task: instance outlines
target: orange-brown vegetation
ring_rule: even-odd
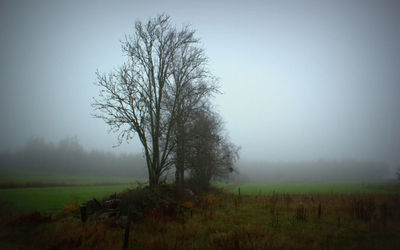
[[[63,208],[62,208],[64,213],[69,213],[78,211],[80,208],[78,203],[76,204],[75,205],[74,201],[72,201],[71,205],[67,205],[63,204]]]

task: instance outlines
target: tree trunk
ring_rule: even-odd
[[[153,190],[157,188],[159,184],[159,179],[160,177],[157,171],[155,170],[157,169],[156,167],[157,165],[151,160],[154,160],[154,157],[152,157],[149,155],[147,156],[146,154],[146,158],[150,158],[151,157],[153,159],[146,159],[146,160],[148,171],[149,185],[152,190]]]
[[[153,190],[158,188],[159,184],[159,179],[160,177],[156,170],[153,168],[151,172],[150,170],[149,182],[150,188]]]
[[[185,154],[184,149],[185,151],[185,141],[184,130],[184,126],[181,115],[179,115],[177,121],[177,138],[176,165],[175,181],[178,188],[180,192],[183,192],[184,184],[184,170]],[[181,113],[181,109],[178,108],[178,115],[180,111]]]

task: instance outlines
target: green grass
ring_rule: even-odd
[[[40,183],[82,185],[89,184],[87,185],[113,183],[118,185],[81,186],[73,187],[36,187],[22,188],[0,189],[0,201],[4,202],[11,208],[22,211],[27,211],[34,210],[47,213],[58,213],[62,211],[62,204],[80,203],[95,198],[100,199],[107,195],[120,192],[129,187],[134,187],[136,181],[141,181],[132,177],[118,177],[88,176],[60,175],[31,172],[23,172],[14,171],[4,173],[0,177],[0,183],[13,183],[17,184],[36,183]]]
[[[40,188],[26,188],[4,189],[0,189],[0,200],[6,203],[9,207],[17,210],[26,211],[34,210],[47,213],[58,213],[62,212],[62,205],[65,204],[77,203],[81,203],[94,198],[100,199],[107,195],[120,192],[125,189],[134,186],[126,185],[116,185],[112,186],[98,186],[76,187],[62,187]]]
[[[395,187],[399,184],[394,181],[390,181],[386,182],[335,182],[319,183],[315,182],[293,183],[248,183],[240,185],[241,194],[248,194],[252,195],[263,194],[271,194],[275,192],[279,193],[294,194],[309,194],[313,193],[328,194],[339,194],[337,193],[350,194],[371,193],[378,194],[391,194],[399,191]],[[230,191],[238,195],[238,188],[235,188]]]
[[[124,184],[129,182],[133,183],[136,179],[121,177],[102,177],[80,176],[45,175],[41,174],[33,175],[19,176],[14,174],[6,177],[0,177],[0,182],[9,183],[9,182],[20,183],[34,182],[53,183],[76,184],[115,183],[121,183],[121,185],[105,186],[58,187],[0,189],[0,200],[6,203],[11,208],[24,211],[33,210],[49,213],[60,213],[63,204],[69,204],[73,201],[76,203],[81,203],[93,198],[100,199],[105,196],[117,192],[117,193],[129,187],[133,187],[135,184]],[[320,183],[312,183],[248,183],[240,185],[241,194],[255,195],[260,194],[266,195],[274,193],[297,194],[308,194],[312,193],[327,194],[359,194],[363,193],[380,194],[389,194],[398,192],[397,182],[342,182]],[[230,192],[237,194],[239,189],[235,184],[215,183],[216,186],[227,189],[231,188]]]

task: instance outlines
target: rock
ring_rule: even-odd
[[[86,202],[86,211],[87,215],[91,215],[99,211],[103,208],[101,204],[97,201],[97,199],[93,198],[95,199],[90,200]]]
[[[116,209],[118,208],[120,203],[120,199],[114,199],[110,200],[107,200],[103,202],[103,206],[106,208],[111,209]]]

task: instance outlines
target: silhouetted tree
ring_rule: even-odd
[[[189,132],[191,138],[187,146],[187,156],[188,166],[192,181],[193,181],[202,188],[207,188],[212,179],[222,179],[228,177],[231,173],[235,171],[234,164],[239,159],[239,148],[229,141],[227,137],[222,135],[223,129],[223,124],[221,118],[216,114],[208,110],[202,110],[197,113],[197,117],[192,126]]]
[[[127,56],[128,61],[118,69],[108,74],[97,73],[97,84],[100,88],[100,95],[92,105],[96,112],[95,116],[102,119],[110,126],[112,131],[119,132],[119,141],[128,140],[136,134],[143,146],[148,170],[150,188],[158,187],[162,175],[174,164],[174,160],[170,156],[175,146],[176,118],[186,90],[186,85],[190,84],[195,89],[201,89],[202,80],[208,73],[202,69],[205,59],[202,50],[195,47],[200,42],[194,35],[194,31],[187,26],[178,31],[170,22],[170,17],[166,15],[160,15],[155,18],[149,19],[147,23],[136,22],[134,35],[126,37],[122,44],[123,53]],[[192,93],[189,97],[196,98],[196,94]]]
[[[182,189],[184,184],[185,158],[185,149],[188,143],[192,139],[188,135],[188,129],[192,120],[196,119],[196,112],[204,107],[208,100],[209,96],[218,91],[215,78],[208,72],[206,65],[207,60],[203,49],[196,47],[191,44],[186,44],[179,48],[172,67],[173,77],[172,93],[174,93],[171,97],[170,103],[175,103],[176,107],[176,111],[174,131],[174,141],[176,145],[174,149],[175,179],[177,186]]]

